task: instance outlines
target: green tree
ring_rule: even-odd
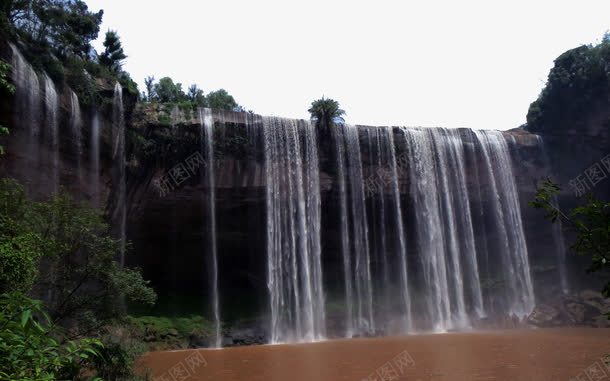
[[[39,262],[42,255],[40,238],[26,222],[32,219],[32,203],[26,196],[22,187],[14,181],[3,179],[0,183],[0,293],[14,291],[29,292],[37,279]]]
[[[149,76],[144,79],[146,90],[146,100],[150,102],[156,98],[155,90],[154,89],[154,85],[155,77],[153,76]]]
[[[85,58],[91,50],[90,42],[97,38],[104,11],[90,12],[85,2],[78,0],[8,0],[1,6],[6,16],[6,23],[10,24],[22,36],[35,42],[41,46],[47,46],[56,50],[54,52],[64,56],[75,55]]]
[[[170,102],[178,102],[187,98],[183,91],[181,83],[176,83],[169,77],[162,77],[158,83],[154,85],[154,92],[159,101],[163,103]]]
[[[535,199],[529,203],[535,208],[547,211],[545,217],[549,219],[554,223],[558,220],[565,222],[576,234],[576,241],[570,246],[577,255],[586,255],[591,257],[591,264],[587,272],[602,272],[607,280],[610,271],[610,203],[597,200],[590,195],[586,202],[566,213],[558,208],[553,201],[561,191],[560,186],[547,179],[538,187]],[[608,280],[603,289],[603,295],[610,298],[610,280]]]
[[[0,94],[4,94],[6,96],[14,93],[15,89],[14,85],[9,81],[9,75],[11,71],[12,66],[0,59]],[[9,132],[8,128],[4,127],[5,126],[0,125],[0,136],[8,134]],[[2,145],[0,145],[0,155],[4,154],[4,149]]]
[[[56,47],[62,54],[67,55],[73,54],[82,57],[87,57],[91,49],[90,41],[97,39],[103,16],[103,9],[96,13],[90,12],[85,2],[78,0],[74,1],[60,1],[61,11],[58,12],[58,20],[53,28],[55,34],[54,39],[56,43]]]
[[[211,92],[207,95],[207,101],[208,107],[213,109],[217,109],[233,111],[239,106],[233,97],[224,89],[220,89],[215,91]]]
[[[25,196],[22,187],[13,180],[3,179],[0,183],[0,283],[4,291],[20,290],[26,292],[35,281],[34,293],[44,296],[50,314],[54,322],[59,323],[70,321],[75,327],[72,332],[79,335],[98,330],[101,326],[117,320],[122,314],[122,308],[118,302],[123,296],[127,301],[154,304],[156,297],[154,292],[143,279],[139,270],[120,266],[115,260],[120,250],[120,241],[110,237],[110,227],[105,223],[100,212],[74,200],[71,196],[63,192],[44,202],[29,201]]]
[[[199,107],[207,107],[207,100],[202,90],[195,84],[194,84],[189,87],[187,95],[188,99],[192,102],[194,106]]]
[[[111,70],[117,72],[121,69],[123,62],[127,57],[124,52],[120,39],[116,31],[108,31],[106,34],[104,44],[105,50],[99,57],[99,63],[107,67]]]
[[[311,106],[308,110],[311,116],[311,120],[315,122],[318,127],[329,127],[335,124],[344,122],[343,116],[345,115],[345,111],[340,108],[339,102],[329,98],[322,97],[321,99],[316,100],[311,103]]]

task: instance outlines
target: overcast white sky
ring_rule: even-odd
[[[598,41],[610,26],[610,0],[427,1],[389,0],[225,0],[211,1],[177,0],[170,1],[86,0],[92,10],[105,9],[100,39],[108,28],[119,31],[128,57],[125,68],[143,88],[143,78],[148,75],[171,77],[185,88],[194,82],[207,92],[224,87],[241,104],[259,114],[306,118],[310,102],[324,95],[338,100],[347,113],[346,121],[356,124],[460,127],[510,129],[524,123],[528,106],[538,95],[555,58],[567,49]],[[101,40],[94,45],[101,51]]]

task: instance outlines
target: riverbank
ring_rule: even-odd
[[[606,354],[610,354],[610,329],[578,328],[517,330],[408,336],[403,337],[339,340],[308,344],[251,346],[214,350],[210,349],[155,352],[144,355],[138,360],[138,369],[142,372],[148,372],[154,380],[225,381],[276,381],[359,381],[363,380],[440,381],[508,380],[513,381],[567,381],[582,375],[587,380],[586,372],[603,371],[610,380],[610,369],[605,368],[601,358]]]

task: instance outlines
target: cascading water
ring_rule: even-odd
[[[73,144],[73,153],[75,156],[77,169],[77,173],[79,181],[82,181],[82,170],[81,166],[82,146],[82,134],[81,130],[82,126],[82,118],[80,106],[78,96],[74,92],[70,90],[71,107],[70,110],[70,128],[72,136]]]
[[[445,331],[453,326],[452,315],[452,303],[450,291],[451,276],[448,272],[448,258],[446,258],[446,250],[444,224],[441,208],[442,200],[440,195],[444,191],[437,188],[445,184],[439,179],[440,174],[438,168],[439,164],[435,158],[435,149],[431,132],[424,130],[403,129],[409,157],[412,161],[408,171],[411,179],[411,194],[413,194],[417,232],[417,241],[424,281],[424,289],[428,318],[434,330],[439,331]]]
[[[365,200],[365,193],[358,128],[354,126],[343,125],[337,127],[337,151],[340,193],[341,217],[342,231],[344,236],[342,249],[347,306],[346,324],[348,336],[375,333],[375,323],[373,309],[373,285],[370,264],[369,233]]]
[[[122,91],[121,85],[117,82],[114,89],[112,115],[113,147],[113,173],[114,171],[113,181],[115,181],[116,193],[115,207],[113,215],[113,220],[117,222],[119,237],[121,243],[120,250],[120,262],[123,267],[125,262],[126,226],[127,211],[126,200],[126,181],[125,136],[125,128],[124,111]]]
[[[59,175],[60,171],[59,154],[59,141],[58,118],[58,96],[53,82],[45,73],[44,78],[45,108],[45,122],[44,139],[48,154],[48,161],[51,165],[51,170],[50,189],[53,194],[57,193],[59,189]]]
[[[351,261],[347,201],[346,170],[344,143],[344,127],[338,127],[333,129],[333,135],[335,142],[335,149],[337,161],[337,178],[339,195],[340,199],[339,204],[340,212],[341,240],[343,264],[343,271],[345,288],[346,322],[346,337],[352,337],[355,333],[354,319],[353,300],[354,297],[352,279],[352,266]]]
[[[520,207],[507,143],[501,132],[475,130],[474,133],[479,144],[491,190],[489,198],[493,208],[495,226],[497,230],[498,248],[501,258],[504,289],[503,301],[509,312],[518,316],[524,316],[533,310],[535,301],[527,248],[522,223]]]
[[[470,327],[481,317],[494,314],[514,314],[523,316],[532,310],[535,302],[518,196],[508,147],[503,134],[496,131],[483,131],[412,128],[380,128],[339,125],[332,130],[331,158],[336,159],[334,181],[325,181],[324,192],[332,185],[338,196],[337,209],[330,208],[325,216],[338,222],[340,248],[336,260],[342,274],[340,284],[346,337],[383,333],[408,333],[420,330],[444,331]],[[322,264],[320,159],[326,159],[325,153],[319,154],[316,129],[310,122],[278,118],[214,113],[223,123],[246,124],[248,140],[263,136],[267,229],[267,287],[270,303],[270,334],[272,343],[325,339],[327,322]],[[59,135],[59,102],[54,83],[45,75],[40,78],[13,46],[13,77],[16,84],[15,114],[24,128],[19,132],[31,153],[26,160],[50,166],[51,188],[55,193],[60,185]],[[208,189],[206,200],[211,301],[215,325],[215,346],[221,347],[216,206],[216,186],[223,178],[214,171],[214,122],[211,110],[201,109],[201,151],[206,163],[203,182]],[[121,243],[120,262],[125,263],[126,195],[125,124],[121,86],[117,84],[114,90],[112,114],[113,202],[111,209]],[[89,155],[93,203],[99,207],[100,157],[100,116],[92,113]],[[82,118],[78,97],[71,91],[70,125],[79,177],[82,165]],[[554,225],[561,287],[567,291],[565,252],[560,226]],[[539,141],[541,152],[545,155],[543,141]]]
[[[315,130],[309,122],[269,117],[263,117],[265,161],[267,216],[267,243],[268,283],[271,311],[271,342],[276,343],[292,341],[310,341],[323,339],[325,335],[325,312],[320,251],[320,198],[317,144]]]
[[[91,123],[90,146],[89,156],[90,166],[90,172],[91,176],[90,181],[92,200],[92,205],[95,207],[99,207],[99,194],[100,172],[100,117],[98,112],[96,109],[93,113]]]
[[[214,317],[215,329],[215,341],[214,346],[219,349],[222,345],[221,340],[219,299],[218,290],[218,267],[217,250],[216,231],[215,190],[213,138],[213,131],[214,121],[211,110],[207,109],[199,109],[199,115],[201,126],[200,137],[202,153],[206,159],[206,174],[208,191],[207,226],[208,241],[209,245],[208,250],[211,264],[210,275],[211,282],[212,308]]]
[[[16,47],[11,44],[12,58],[13,79],[16,88],[15,95],[15,121],[26,130],[24,135],[27,147],[27,157],[32,163],[29,167],[37,171],[29,176],[33,181],[34,176],[38,176],[37,169],[39,164],[40,142],[40,123],[39,118],[41,114],[42,99],[39,78],[33,68],[23,57]]]
[[[365,184],[366,193],[371,200],[369,209],[367,213],[374,222],[371,232],[370,244],[374,254],[373,279],[377,279],[375,292],[376,300],[375,310],[379,316],[376,318],[377,328],[385,324],[384,331],[407,333],[413,329],[411,311],[411,300],[408,271],[406,240],[400,194],[398,174],[398,162],[392,129],[385,127],[378,128],[367,128],[368,152],[371,168]],[[404,159],[399,164],[403,165]]]

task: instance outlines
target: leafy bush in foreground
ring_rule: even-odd
[[[63,379],[86,379],[86,373],[91,374],[92,364],[99,356],[103,346],[99,340],[90,338],[71,341],[64,341],[64,336],[59,328],[55,327],[44,310],[41,302],[29,298],[17,292],[0,295],[0,379],[4,380],[41,381]]]

